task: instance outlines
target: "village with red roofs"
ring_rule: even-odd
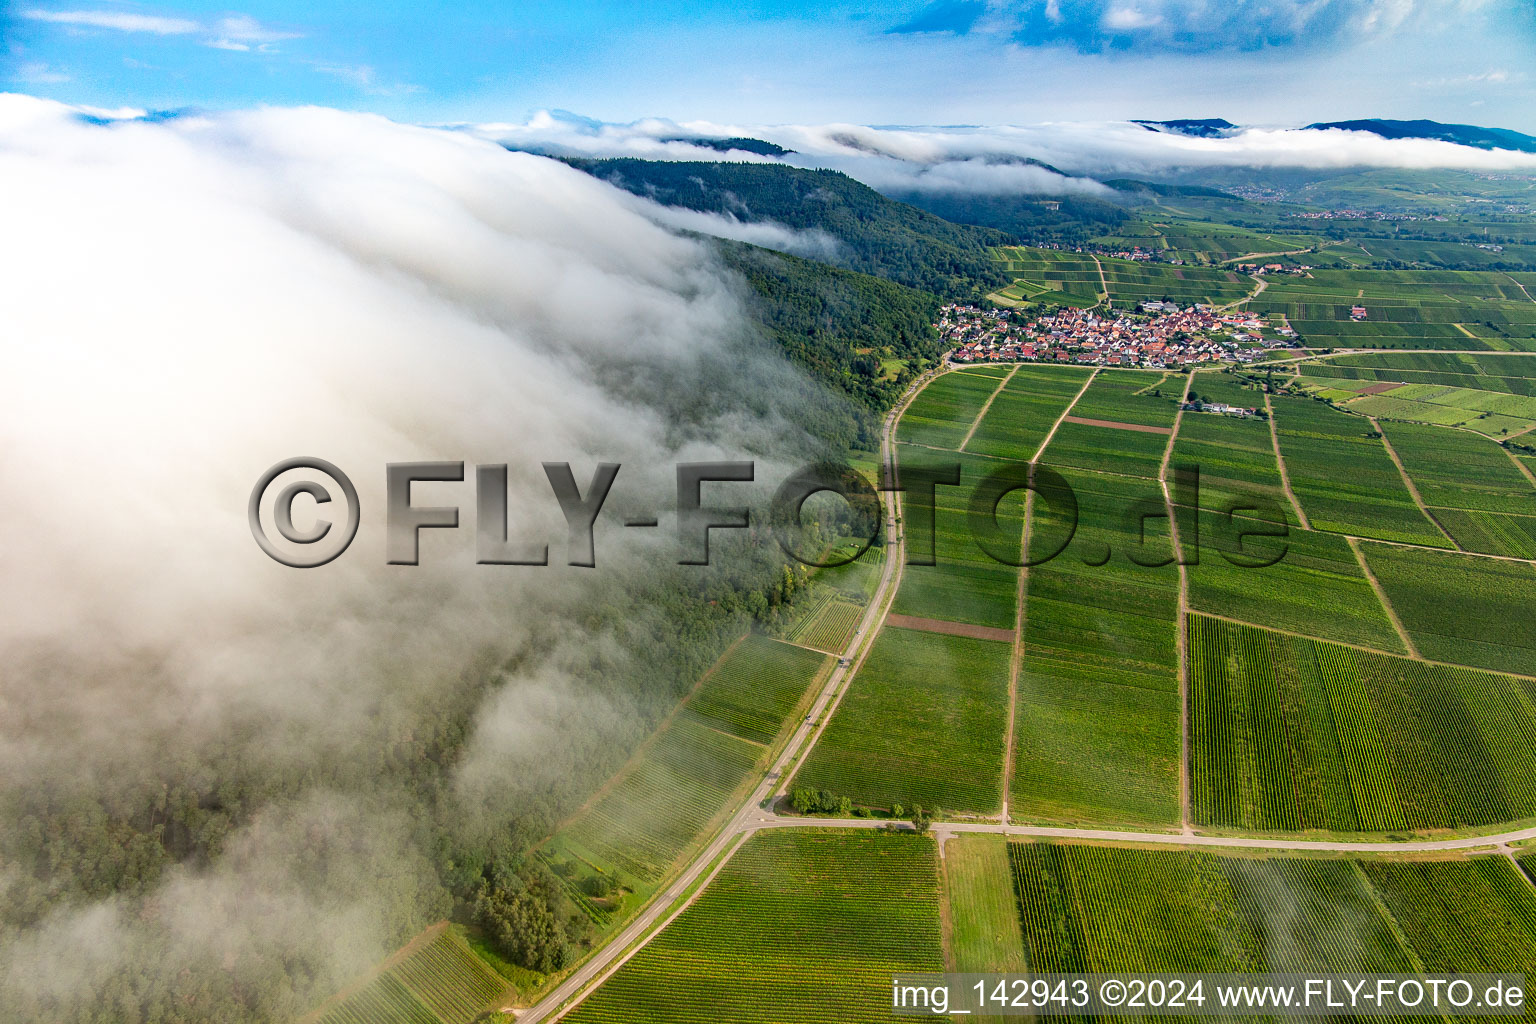
[[[1295,333],[1287,324],[1269,325],[1257,315],[1244,311],[1221,311],[1199,303],[1185,308],[1171,302],[1141,302],[1136,313],[1112,309],[1061,307],[1034,315],[1018,310],[992,309],[960,304],[945,305],[935,326],[943,340],[954,347],[947,358],[954,363],[1029,361],[1164,369],[1219,362],[1249,363],[1261,359],[1268,350],[1294,344]]]

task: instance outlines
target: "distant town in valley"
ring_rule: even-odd
[[[1180,368],[1224,361],[1248,364],[1262,359],[1269,350],[1288,346],[1297,333],[1284,323],[1272,324],[1249,312],[1219,311],[1201,303],[1181,308],[1177,303],[1153,300],[1139,303],[1137,313],[1064,307],[1036,315],[1008,309],[989,309],[967,304],[946,304],[936,325],[942,339],[954,347],[948,358],[955,363],[1000,362],[1046,362],[1159,369]]]

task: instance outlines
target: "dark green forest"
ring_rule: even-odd
[[[954,223],[890,198],[837,171],[803,169],[780,164],[713,162],[664,162],[629,159],[592,160],[572,159],[569,164],[625,190],[667,205],[730,216],[745,222],[771,221],[798,230],[816,229],[830,234],[841,244],[837,259],[843,267],[950,298],[977,297],[1007,284],[992,262],[989,247],[1014,241],[1005,231]]]
[[[872,412],[890,408],[915,373],[937,361],[941,349],[933,324],[942,301],[938,296],[865,274],[832,268],[804,259],[740,243],[721,241],[718,246],[726,264],[744,277],[750,287],[749,308],[791,360]],[[907,368],[893,380],[881,379],[881,355],[907,360]],[[864,416],[859,444],[867,448],[875,445],[874,418]]]

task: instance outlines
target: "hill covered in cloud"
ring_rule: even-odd
[[[1386,135],[1362,126],[1389,122],[1352,122],[1301,127],[1231,125],[1198,132],[1186,131],[1189,121],[1058,122],[1022,125],[877,127],[848,124],[720,124],[649,119],[626,124],[609,124],[562,114],[541,113],[524,123],[484,124],[465,129],[513,148],[592,158],[630,157],[651,160],[718,160],[780,162],[796,167],[836,169],[880,191],[994,195],[1021,194],[1110,198],[1110,192],[1098,179],[1239,168],[1326,171],[1372,168],[1536,172],[1536,152],[1524,151],[1520,134],[1485,128],[1475,141],[1467,132]],[[726,152],[682,139],[751,137],[794,151],[781,156]]]
[[[816,430],[854,421],[846,403],[792,367],[747,312],[752,291],[707,242],[663,227],[636,198],[564,165],[467,136],[318,108],[135,119],[92,118],[53,102],[0,96],[0,174],[25,201],[8,215],[0,272],[10,396],[0,409],[0,530],[26,542],[8,548],[0,614],[0,1016],[7,1020],[271,1020],[298,1016],[486,879],[509,884],[520,852],[609,775],[748,617],[782,569],[756,547],[710,572],[680,568],[670,541],[599,529],[597,570],[565,567],[565,523],[540,463],[569,461],[583,489],[598,461],[622,464],[609,505],[663,511],[675,500],[675,462],[750,456],[767,482],[825,448]],[[253,542],[245,506],[266,467],[294,455],[320,455],[351,475],[361,498],[362,528],[349,551],[322,569],[293,570],[268,559]],[[418,567],[384,564],[384,465],[409,460],[466,460],[467,482],[417,485],[414,501],[463,508],[461,529],[424,531]],[[476,565],[474,465],[507,464],[511,539],[549,545],[549,566]]]

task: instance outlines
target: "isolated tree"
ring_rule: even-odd
[[[920,834],[927,833],[933,817],[920,805],[914,805],[911,815],[910,820],[914,830]]]

